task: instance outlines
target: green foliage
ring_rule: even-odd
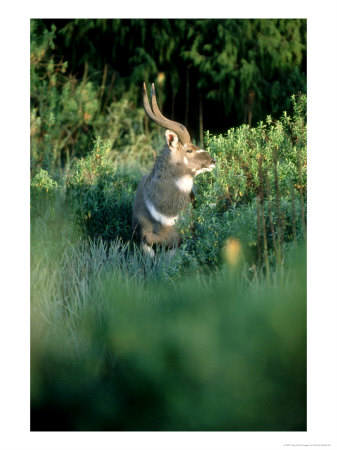
[[[288,242],[295,242],[305,239],[306,189],[306,97],[302,95],[297,98],[292,98],[294,113],[292,118],[285,112],[280,119],[275,121],[268,117],[266,123],[261,122],[257,128],[251,128],[245,125],[228,131],[225,135],[213,136],[206,134],[207,149],[217,160],[216,168],[212,173],[196,178],[197,194],[196,208],[192,215],[192,220],[195,224],[194,235],[191,235],[187,215],[180,223],[181,230],[186,237],[184,247],[190,261],[192,253],[199,263],[220,263],[223,246],[228,238],[238,238],[244,246],[248,261],[261,264],[263,252],[272,253],[282,260],[282,246]]]
[[[50,177],[47,171],[40,169],[40,171],[32,178],[31,183],[31,197],[33,202],[41,200],[48,200],[54,197],[59,187],[58,183]]]
[[[40,164],[49,140],[58,144],[62,164],[73,155],[82,156],[87,150],[86,135],[94,136],[94,131],[104,138],[103,131],[108,132],[106,127],[97,128],[97,121],[101,124],[108,106],[122,100],[127,100],[131,106],[130,114],[141,105],[140,89],[142,81],[155,82],[160,90],[160,104],[165,114],[189,127],[192,136],[200,136],[200,123],[204,122],[203,128],[215,133],[244,122],[254,124],[270,113],[277,116],[290,107],[289,99],[291,94],[299,91],[306,92],[306,20],[300,19],[178,19],[161,19],[157,20],[135,19],[126,20],[86,19],[69,20],[32,20],[32,91],[33,105],[42,128],[32,120],[37,127],[36,139],[41,145],[36,146],[34,153]],[[64,90],[64,99],[70,92],[72,109],[55,102],[55,92],[62,89],[60,83],[70,76],[68,90]],[[48,122],[51,113],[55,120],[54,128],[50,129]],[[75,128],[70,127],[66,119],[70,115]]]
[[[286,281],[268,285],[261,281],[238,286],[224,267],[217,273],[205,276],[195,273],[187,279],[161,278],[169,265],[174,266],[167,255],[160,255],[155,264],[124,244],[112,243],[109,247],[100,240],[75,248],[68,244],[60,258],[54,258],[47,242],[32,262],[32,341],[31,368],[32,430],[113,431],[147,430],[152,431],[304,431],[306,427],[306,299],[305,260],[294,258]]]
[[[101,237],[107,240],[114,239],[118,237],[125,240],[130,240],[132,236],[131,215],[135,189],[140,178],[130,173],[119,172],[116,166],[110,158],[111,146],[110,142],[103,143],[100,139],[97,139],[90,154],[86,157],[76,162],[66,178],[66,195],[79,224],[91,237]]]
[[[100,135],[102,139],[108,139],[111,144],[111,153],[110,158],[115,161],[117,165],[130,166],[135,165],[138,167],[146,167],[153,158],[153,149],[152,140],[155,144],[155,148],[162,146],[163,140],[159,129],[152,124],[150,128],[151,132],[146,133],[144,126],[145,117],[143,109],[136,109],[129,100],[126,98],[118,102],[113,102],[107,109],[105,116],[101,116],[94,129],[96,135]]]
[[[228,131],[226,135],[212,136],[208,132],[205,136],[207,148],[218,160],[217,168],[212,177],[214,183],[205,182],[201,184],[204,193],[212,190],[216,193],[215,198],[219,199],[218,208],[223,208],[227,205],[235,205],[239,203],[246,203],[250,201],[259,193],[261,188],[265,190],[269,188],[270,194],[275,193],[275,163],[277,167],[280,195],[290,194],[290,184],[295,184],[297,188],[300,182],[299,175],[298,158],[300,158],[302,168],[303,186],[306,186],[306,117],[304,109],[306,100],[306,95],[302,95],[297,99],[292,97],[294,112],[293,118],[285,112],[279,120],[274,120],[268,115],[266,123],[260,122],[257,128],[251,128],[245,125]],[[261,162],[263,175],[262,181],[259,171],[259,158]]]
[[[144,165],[151,159],[153,150],[150,144],[150,138],[157,139],[158,129],[152,125],[145,131],[144,114],[141,109],[137,109],[126,93],[118,102],[103,97],[104,85],[99,87],[88,78],[87,74],[83,75],[82,79],[77,79],[73,74],[67,74],[68,62],[56,62],[56,57],[53,53],[56,27],[52,27],[50,32],[43,28],[39,35],[37,31],[41,22],[32,21],[31,26],[31,158],[33,173],[40,168],[56,173],[61,171],[62,167],[70,165],[74,157],[81,157],[87,154],[92,140],[97,136],[110,140],[112,149],[111,154],[119,163],[129,164],[131,158],[139,158],[139,163]]]

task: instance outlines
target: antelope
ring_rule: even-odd
[[[151,172],[143,177],[139,183],[136,193],[133,209],[132,222],[135,238],[141,243],[143,250],[153,256],[155,255],[154,247],[161,245],[168,249],[179,246],[182,240],[181,236],[176,229],[175,224],[180,214],[194,199],[193,187],[194,177],[201,173],[213,171],[216,161],[209,153],[193,144],[186,128],[180,123],[170,120],[163,116],[158,107],[154,83],[151,88],[151,98],[152,110],[150,106],[145,81],[143,87],[143,107],[149,119],[165,129],[166,145],[161,153],[157,158]]]

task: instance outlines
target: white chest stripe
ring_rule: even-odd
[[[178,216],[169,217],[159,212],[154,206],[148,199],[145,199],[145,203],[148,210],[151,215],[155,220],[163,225],[168,226],[172,226],[178,218]]]
[[[180,191],[187,192],[187,193],[191,191],[193,186],[193,178],[190,176],[184,176],[175,180],[175,184],[178,188]]]

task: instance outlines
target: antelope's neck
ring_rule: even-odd
[[[184,193],[189,194],[191,193],[193,186],[193,177],[190,175],[182,175],[182,176],[174,178],[173,181],[174,185],[178,188],[178,190]]]
[[[167,216],[172,217],[180,213],[191,201],[191,192],[193,184],[193,178],[189,179],[184,176],[176,177],[174,178],[164,178],[150,179],[146,187],[146,197],[155,207],[159,212]]]

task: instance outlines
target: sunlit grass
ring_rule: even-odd
[[[306,426],[306,306],[305,260],[302,252],[293,255],[293,263],[281,279],[275,275],[268,283],[264,277],[243,276],[248,268],[243,266],[237,274],[226,264],[211,273],[206,271],[180,273],[177,269],[179,261],[179,251],[172,255],[162,251],[153,261],[132,244],[116,241],[109,244],[99,239],[75,245],[69,241],[60,253],[47,245],[39,248],[32,260],[31,366],[32,370],[32,429],[43,430],[304,430]]]

